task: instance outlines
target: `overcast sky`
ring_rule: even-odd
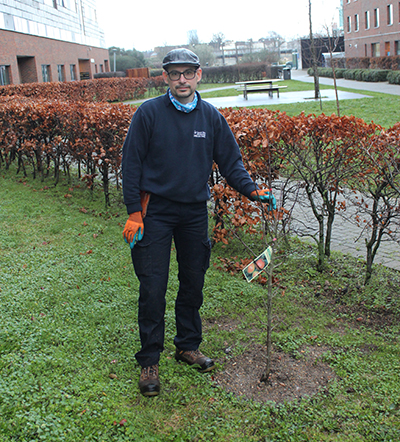
[[[186,44],[188,40],[188,31],[196,30],[201,43],[209,43],[215,33],[223,33],[227,40],[244,41],[251,39],[255,41],[268,35],[269,31],[274,31],[287,39],[304,36],[309,33],[308,8],[309,0],[262,0],[248,1],[204,0],[197,2],[162,0],[135,1],[131,0],[96,0],[99,24],[104,31],[107,47],[115,46],[126,49],[134,48],[140,51],[150,50],[157,46]],[[312,0],[313,32],[321,31],[325,25],[339,24],[339,12],[340,0]]]

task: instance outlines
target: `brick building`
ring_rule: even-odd
[[[344,36],[345,34],[345,51],[346,57],[376,57],[392,55],[400,55],[400,0],[343,0]]]
[[[0,85],[36,82],[61,81],[70,81],[82,79],[92,79],[95,73],[109,71],[109,56],[108,51],[105,47],[104,34],[98,27],[95,0],[0,0]]]

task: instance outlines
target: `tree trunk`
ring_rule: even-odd
[[[310,45],[312,60],[312,65],[314,81],[314,98],[316,99],[320,98],[319,82],[318,69],[318,61],[316,55],[315,47],[312,28],[312,23],[311,4],[311,0],[309,0],[309,29],[310,41]]]
[[[274,249],[271,256],[271,261],[268,267],[268,283],[267,306],[267,361],[265,369],[261,376],[260,381],[265,383],[268,381],[271,369],[272,340],[271,336],[272,334],[272,301],[273,295],[272,278],[274,267]]]
[[[107,163],[104,162],[102,166],[102,174],[103,186],[103,190],[105,198],[105,203],[106,207],[110,206],[109,189],[109,184],[108,167]]]

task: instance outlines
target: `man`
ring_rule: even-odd
[[[227,123],[220,113],[211,105],[203,101],[196,89],[203,73],[197,55],[186,49],[176,49],[169,52],[163,60],[163,78],[169,88],[166,95],[144,102],[134,114],[123,148],[122,166],[124,199],[129,217],[122,235],[130,245],[134,269],[140,283],[138,319],[141,343],[141,349],[135,356],[142,368],[139,383],[141,393],[146,396],[156,396],[160,390],[158,367],[160,354],[164,347],[164,329],[165,299],[168,277],[172,238],[174,239],[179,270],[179,289],[175,304],[176,334],[174,341],[176,348],[175,358],[197,368],[204,373],[215,368],[214,362],[199,351],[202,336],[201,319],[199,313],[203,300],[204,275],[209,265],[211,247],[208,235],[208,217],[206,203],[210,196],[208,181],[214,160],[218,165],[220,171],[230,185],[251,199],[270,201],[274,197],[267,191],[259,190],[244,168],[239,148]]]

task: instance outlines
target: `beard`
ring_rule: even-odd
[[[193,86],[189,84],[184,84],[186,85],[175,85],[172,87],[170,87],[171,92],[174,97],[179,101],[183,99],[187,103],[191,101],[193,99],[196,88]]]

